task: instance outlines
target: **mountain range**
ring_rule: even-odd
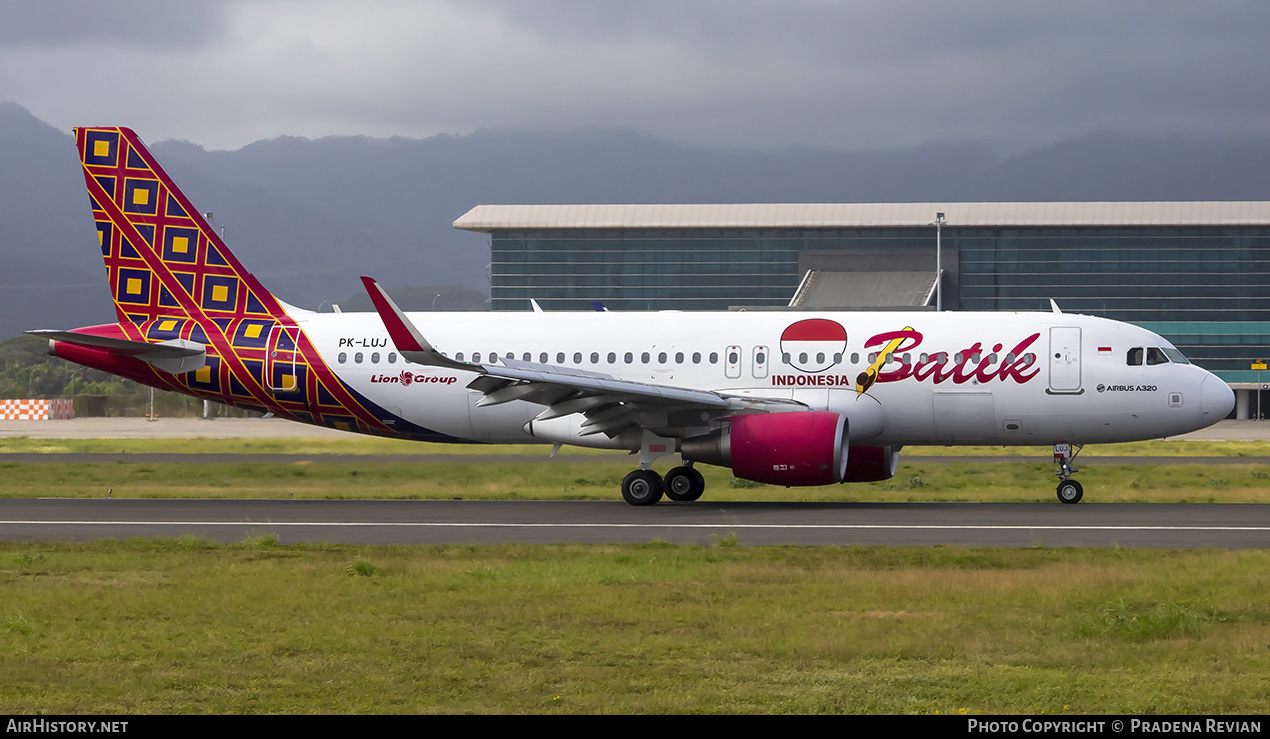
[[[406,309],[471,309],[488,293],[489,237],[455,230],[451,222],[477,204],[1047,201],[1152,200],[1270,200],[1270,138],[1215,139],[1146,137],[1123,132],[1101,132],[1009,155],[983,143],[934,143],[907,149],[871,151],[735,151],[688,147],[628,131],[579,130],[549,132],[487,131],[422,139],[350,137],[311,139],[284,137],[260,141],[234,151],[209,151],[185,141],[152,142],[149,148],[199,209],[213,213],[234,253],[281,299],[306,308],[328,310],[332,302],[355,308],[363,303],[358,275],[367,274],[414,297]],[[0,103],[0,341],[29,328],[65,328],[114,320],[72,135],[42,122],[16,103]]]

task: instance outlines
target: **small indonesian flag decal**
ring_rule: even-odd
[[[808,319],[789,325],[782,334],[780,343],[782,352],[789,355],[791,365],[806,372],[821,372],[836,364],[835,354],[840,356],[844,351],[847,343],[847,331],[839,324],[829,319]]]
[[[1108,346],[1100,346],[1096,349],[1099,355],[1110,355],[1112,352],[1112,347]]]

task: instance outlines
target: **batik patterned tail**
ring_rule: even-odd
[[[132,130],[125,128],[77,128],[75,133],[112,294],[121,324],[143,325],[161,317],[200,317],[225,321],[250,317],[269,319],[286,315],[275,299],[245,270],[197,210],[162,169]]]

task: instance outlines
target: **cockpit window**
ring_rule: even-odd
[[[1147,365],[1155,365],[1167,363],[1170,361],[1162,349],[1154,347],[1149,347],[1147,351],[1146,361]]]
[[[1136,347],[1129,350],[1127,354],[1127,365],[1132,366],[1141,366],[1143,363],[1144,353],[1144,349],[1140,347]]]
[[[1178,350],[1174,348],[1167,348],[1167,347],[1162,350],[1168,358],[1174,363],[1183,364],[1190,364],[1189,360]]]

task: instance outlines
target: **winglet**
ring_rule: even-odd
[[[416,363],[481,372],[480,366],[452,360],[444,356],[429,343],[377,282],[372,277],[362,276],[361,279],[375,308],[384,324],[394,345],[404,358]]]
[[[1051,298],[1049,300],[1051,308],[1053,313],[1063,313],[1059,307],[1055,301]]]

